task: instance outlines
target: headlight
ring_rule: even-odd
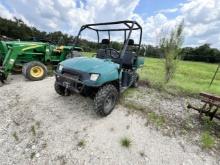
[[[98,81],[97,80],[99,76],[99,74],[91,74],[90,76],[90,80],[94,81]]]
[[[59,65],[58,68],[59,71],[62,71],[63,67],[63,65]]]

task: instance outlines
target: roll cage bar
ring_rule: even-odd
[[[109,22],[101,23],[87,24],[82,26],[79,31],[75,41],[74,40],[74,44],[77,44],[79,38],[83,30],[88,29],[96,31],[97,36],[98,44],[100,43],[100,37],[99,33],[102,32],[108,32],[108,37],[110,41],[111,38],[111,32],[114,31],[123,31],[124,33],[124,40],[125,42],[122,50],[121,55],[125,55],[124,54],[127,48],[130,37],[133,30],[138,30],[140,31],[139,42],[138,44],[135,44],[135,46],[138,46],[138,53],[139,51],[141,46],[142,36],[142,27],[135,21],[126,20],[124,21]],[[97,28],[106,25],[122,25],[125,27],[123,28],[113,28],[115,27],[111,28]],[[128,36],[127,34],[128,31]]]

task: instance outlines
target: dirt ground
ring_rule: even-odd
[[[92,164],[96,165],[100,164],[147,164],[156,165],[160,164],[183,165],[197,165],[220,164],[220,157],[213,151],[208,152],[204,151],[192,141],[186,139],[181,136],[167,136],[161,131],[150,125],[145,125],[149,120],[138,113],[131,113],[131,108],[128,109],[121,105],[117,105],[112,114],[105,118],[98,117],[93,111],[92,100],[77,95],[73,95],[68,97],[62,97],[56,94],[53,87],[54,81],[54,77],[49,77],[42,81],[36,82],[25,81],[21,75],[12,75],[9,84],[0,87],[0,164],[58,164]],[[172,110],[174,118],[178,121],[182,115],[181,110],[173,111],[174,107],[178,109],[181,105],[180,101],[171,106],[169,99],[162,97],[158,97],[159,94],[147,89],[142,89],[150,92],[144,96],[146,106],[152,106],[152,100],[161,100],[163,104],[158,104],[157,110],[165,115],[169,112],[162,109]],[[131,139],[131,146],[127,149],[120,144],[120,140],[125,137]],[[142,100],[136,98],[137,103]],[[158,99],[152,99],[153,96]]]

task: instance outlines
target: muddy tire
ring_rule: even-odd
[[[134,80],[131,86],[133,88],[138,88],[139,85],[138,80],[139,82],[139,77],[137,73],[134,77]]]
[[[109,115],[113,110],[117,102],[118,98],[118,91],[115,87],[114,85],[108,84],[110,85],[106,85],[100,88],[96,94],[94,100],[94,109],[97,114],[104,117],[105,116]]]
[[[47,72],[47,67],[43,64],[41,62],[35,61],[31,61],[33,62],[26,63],[22,68],[22,73],[26,79],[33,81],[37,81],[42,80],[47,76],[48,70]]]
[[[57,94],[61,95],[62,96],[69,96],[70,95],[70,91],[68,90],[65,91],[65,87],[64,87],[60,85],[55,82],[54,87],[55,90]]]

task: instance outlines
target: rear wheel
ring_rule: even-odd
[[[55,90],[59,95],[64,96],[69,96],[70,95],[70,91],[68,89],[64,89],[66,88],[60,85],[55,82],[55,85],[54,86]]]
[[[22,72],[25,78],[32,81],[38,81],[44,79],[47,75],[47,67],[43,64],[42,63],[37,61],[35,61],[27,63],[23,66],[22,71]]]
[[[138,74],[135,74],[133,83],[132,83],[131,87],[136,88],[138,88],[139,85],[138,80],[139,82],[139,78]]]
[[[97,114],[101,116],[106,116],[110,114],[113,110],[117,102],[118,98],[118,92],[114,85],[109,84],[104,86],[99,89],[94,99],[94,108]]]

